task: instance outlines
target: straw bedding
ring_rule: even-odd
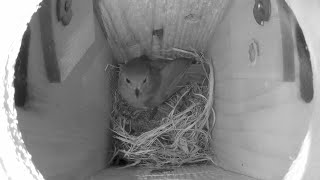
[[[207,60],[204,55],[178,49],[172,49],[184,56],[193,56],[203,67],[208,66],[210,71],[206,73],[207,83],[199,82],[190,82],[176,93],[164,103],[158,107],[158,111],[154,118],[149,119],[152,110],[140,110],[130,106],[124,101],[116,90],[114,93],[113,109],[111,115],[111,129],[113,133],[113,155],[110,162],[111,165],[123,166],[127,167],[132,166],[146,166],[150,167],[179,166],[187,164],[200,163],[213,163],[212,157],[213,153],[210,146],[212,130],[215,120],[215,115],[213,107],[213,94],[214,86],[213,65],[211,60]]]

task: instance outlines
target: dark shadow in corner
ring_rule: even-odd
[[[300,96],[304,102],[309,103],[312,101],[314,94],[313,79],[313,75],[310,57],[310,54],[305,39],[303,32],[293,12],[286,2],[283,0],[278,0],[281,10],[282,10],[289,16],[291,27],[293,30],[293,37],[296,43],[296,47],[293,47],[289,49],[295,48],[293,49],[298,51],[299,71],[300,93]]]
[[[15,66],[14,67],[15,72],[14,73],[14,80],[13,82],[15,90],[14,97],[14,101],[16,106],[18,107],[22,107],[26,104],[28,93],[27,86],[28,62],[29,50],[31,34],[30,26],[28,23],[27,27],[26,31],[25,31],[22,39],[19,53],[17,57]]]
[[[312,100],[314,95],[313,80],[313,75],[310,58],[310,54],[301,28],[298,23],[296,23],[295,32],[295,36],[297,44],[297,48],[298,52],[300,68],[299,72],[300,76],[300,95],[303,100],[307,103],[310,103]]]

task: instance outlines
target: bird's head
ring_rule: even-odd
[[[134,97],[138,99],[143,95],[145,91],[148,87],[150,83],[150,79],[149,77],[150,71],[150,67],[146,64],[140,61],[137,61],[133,60],[122,66],[120,68],[120,75],[119,80],[121,84],[122,88],[127,88]]]

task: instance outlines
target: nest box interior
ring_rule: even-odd
[[[53,1],[45,0],[38,12],[34,14],[23,39],[15,70],[16,101],[18,125],[27,150],[31,154],[34,165],[47,180],[116,179],[122,180],[137,179],[226,179],[230,180],[281,179],[286,175],[293,161],[297,156],[308,129],[309,121],[314,110],[313,77],[309,51],[302,31],[295,16],[284,0],[257,1],[251,0],[170,0],[101,0]],[[214,106],[216,113],[216,122],[213,130],[211,143],[216,165],[198,165],[159,169],[137,168],[119,169],[107,166],[111,147],[110,116],[113,96],[112,91],[116,84],[105,69],[108,64],[124,63],[135,57],[145,54],[154,59],[161,57],[172,58],[176,55],[169,50],[175,48],[200,51],[213,61],[215,82],[214,93]]]

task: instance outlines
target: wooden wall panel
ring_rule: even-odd
[[[284,76],[284,53],[289,53],[283,50],[283,31],[281,31],[281,21],[277,1],[272,0],[271,19],[262,26],[258,25],[254,19],[252,11],[255,2],[250,0],[240,1],[233,0],[224,19],[218,26],[214,35],[209,54],[214,59],[216,84],[215,89],[215,99],[216,121],[213,138],[213,149],[217,156],[218,164],[227,169],[261,179],[282,179],[299,150],[306,132],[310,118],[314,108],[312,104],[306,104],[300,97],[298,78],[291,78],[296,80],[287,82]],[[260,55],[255,64],[250,64],[248,51],[249,43],[253,38],[259,43]],[[298,76],[295,70],[293,76]],[[291,49],[291,53],[295,50]]]
[[[122,62],[142,54],[146,54],[152,57],[157,57],[160,55],[166,57],[174,55],[162,51],[175,47],[189,50],[191,47],[200,51],[205,51],[214,31],[218,24],[229,2],[229,0],[166,0],[124,0],[120,1],[116,0],[96,0],[96,11],[107,37],[115,57]],[[163,28],[163,37],[153,36],[153,30],[158,30]]]
[[[39,10],[40,15],[39,17],[42,41],[42,45],[47,77],[49,82],[56,83],[64,81],[68,76],[76,65],[94,42],[95,38],[94,21],[94,14],[92,8],[92,1],[84,0],[78,0],[77,3],[73,3],[71,7],[73,15],[69,25],[65,26],[57,20],[56,7],[57,0],[46,0],[42,2],[42,6]]]
[[[44,58],[42,50],[39,17],[42,13],[36,13],[30,23],[31,32],[32,32],[30,44],[28,70],[28,102],[23,109],[17,109],[17,115],[18,125],[21,132],[26,147],[32,156],[32,160],[35,165],[47,180],[82,180],[105,167],[107,163],[107,153],[111,144],[108,134],[109,124],[109,117],[111,105],[110,100],[112,97],[109,74],[105,71],[105,67],[112,62],[111,53],[103,34],[96,19],[93,16],[93,28],[95,36],[94,42],[71,71],[67,79],[60,83],[49,83],[47,79]],[[72,3],[81,3],[79,0]],[[92,7],[87,7],[92,12]]]
[[[52,19],[52,30],[56,47],[56,54],[59,64],[60,70],[61,82],[65,80],[77,64],[78,64],[82,57],[92,45],[95,40],[95,32],[94,15],[92,1],[84,0],[78,0],[72,4],[71,9],[72,7],[73,14],[72,18],[70,22],[67,26],[63,26],[57,19],[56,10],[55,12],[56,6],[55,1],[52,0],[52,10],[51,14],[53,18]]]
[[[43,46],[42,44],[42,48],[44,59],[44,63],[46,70],[46,75],[48,79],[49,82],[53,82],[56,83],[61,81],[61,73],[59,63],[56,52],[56,44],[54,40],[53,25],[52,9],[54,9],[53,1],[46,0],[42,2],[42,5],[39,11],[40,16],[39,17],[41,39]]]

